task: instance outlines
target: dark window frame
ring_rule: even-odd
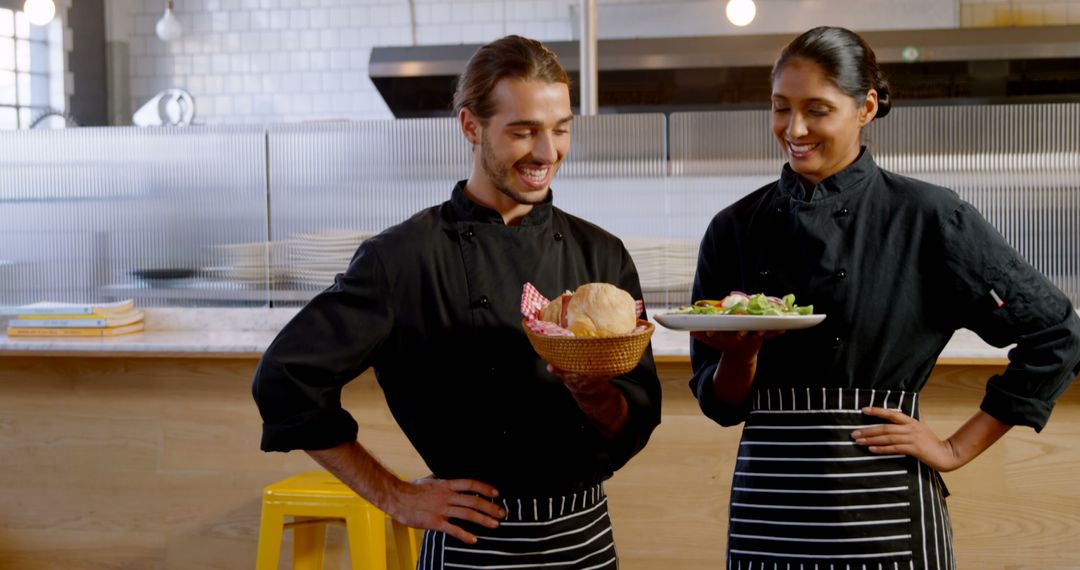
[[[0,40],[11,40],[13,47],[13,67],[0,69],[1,72],[14,74],[14,103],[6,102],[0,102],[0,109],[15,109],[15,129],[28,129],[37,117],[49,111],[51,107],[47,102],[45,105],[35,104],[31,101],[21,101],[25,95],[19,85],[19,78],[23,75],[29,76],[32,91],[33,79],[44,77],[46,82],[51,81],[51,74],[46,60],[45,68],[35,67],[33,59],[29,58],[29,68],[24,68],[20,63],[20,40],[26,40],[26,49],[32,52],[35,44],[47,50],[51,48],[47,37],[35,36],[33,29],[28,22],[23,26],[20,21],[25,19],[25,15],[21,11],[6,7],[0,6],[0,12],[10,12],[12,25],[10,34],[4,33],[0,35]],[[25,27],[26,34],[20,33],[20,27]]]

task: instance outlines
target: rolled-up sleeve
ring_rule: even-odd
[[[338,275],[334,284],[311,300],[280,332],[262,356],[253,381],[252,392],[263,420],[262,451],[288,451],[296,449],[323,449],[356,440],[358,424],[341,405],[341,389],[370,366],[374,355],[391,330],[393,319],[387,277],[373,242],[369,241],[361,246],[344,274]]]
[[[962,316],[961,325],[972,330],[992,346],[1003,347],[1016,343],[1009,353],[1009,363],[1004,372],[989,378],[981,409],[1006,424],[1030,426],[1038,432],[1046,425],[1055,402],[1076,377],[1080,363],[1080,319],[1066,296],[1046,278],[1026,262],[984,218],[968,204],[961,204],[943,224],[946,275],[952,279],[955,306]]]

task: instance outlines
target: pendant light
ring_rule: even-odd
[[[182,26],[179,20],[175,15],[173,11],[173,4],[172,0],[167,0],[166,8],[163,15],[156,23],[155,30],[158,37],[162,40],[167,42],[174,41],[180,38],[183,32]]]
[[[753,0],[729,0],[726,6],[725,12],[728,20],[734,25],[739,27],[743,27],[751,23],[756,15],[756,6]]]
[[[44,26],[50,23],[54,18],[56,11],[56,7],[53,0],[26,0],[23,10],[30,24],[37,26]]]

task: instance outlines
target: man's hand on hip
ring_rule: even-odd
[[[390,500],[387,511],[395,520],[412,527],[441,531],[468,544],[476,544],[477,537],[454,524],[449,519],[469,521],[489,528],[497,528],[500,520],[506,516],[504,508],[490,501],[499,494],[494,487],[478,481],[467,479],[444,480],[429,477],[410,482],[401,481]]]

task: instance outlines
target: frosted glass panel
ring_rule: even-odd
[[[672,206],[671,215],[679,220],[685,234],[700,240],[713,216],[720,210],[754,190],[777,179],[785,160],[771,133],[769,111],[747,111],[676,113],[671,114],[671,153],[670,157],[672,178],[669,182]]]
[[[672,304],[672,294],[681,299],[689,294],[698,239],[672,239],[681,227],[680,221],[670,216],[672,205],[666,184],[667,166],[667,121],[661,114],[579,116],[574,120],[572,145],[566,164],[553,184],[555,206],[586,219],[617,235],[623,240],[637,267],[647,305],[665,305]]]
[[[270,127],[268,137],[270,168],[270,215],[272,240],[281,253],[271,269],[277,291],[293,291],[298,299],[307,299],[332,283],[335,274],[345,270],[360,241],[406,219],[417,211],[448,199],[456,181],[467,178],[471,169],[470,148],[453,119],[413,119],[318,125],[294,125]]]
[[[1080,105],[1076,104],[915,107],[895,108],[887,118],[872,123],[863,136],[882,168],[954,189],[965,200],[971,202],[1028,261],[1054,281],[1076,304],[1080,304]],[[739,198],[777,178],[784,161],[777,143],[772,139],[768,110],[698,113],[676,113],[671,116],[670,214],[700,236],[713,215]]]
[[[1000,105],[994,106],[901,108],[866,132],[882,167],[953,189],[965,200],[973,204],[1029,262],[1056,283],[1076,304],[1080,304],[1080,104],[1055,104],[1051,105]]]
[[[0,132],[0,306],[41,301],[111,300],[134,296],[142,306],[256,306],[301,304],[333,281],[363,239],[447,199],[455,182],[468,176],[472,168],[469,148],[453,119],[412,119],[333,124],[171,129],[99,128]],[[767,110],[663,114],[575,117],[571,150],[553,185],[556,206],[604,227],[624,240],[638,267],[647,302],[652,308],[687,303],[700,237],[717,211],[777,178],[784,160],[771,135]],[[866,131],[867,142],[884,168],[952,188],[978,208],[1028,260],[1080,304],[1080,104],[899,108]]]
[[[332,283],[335,274],[346,267],[357,245],[365,238],[403,220],[419,210],[447,200],[455,181],[466,178],[471,170],[471,153],[456,121],[449,119],[421,119],[325,125],[272,126],[269,136],[271,236],[283,253],[272,270],[279,291],[291,290],[308,297]],[[625,238],[647,281],[664,293],[667,275],[682,275],[679,286],[688,290],[689,282],[682,267],[668,271],[663,256],[672,221],[665,213],[666,129],[663,115],[625,115],[574,118],[571,150],[554,183],[555,205],[600,225]],[[688,248],[696,252],[696,240]]]
[[[134,297],[140,306],[248,304],[267,305],[264,256],[252,260],[260,277],[241,283],[230,279],[219,269],[224,261],[222,244],[266,242],[265,177],[265,138],[261,128],[146,129],[124,128],[82,128],[56,131],[21,131],[0,133],[0,298],[0,306],[43,301],[103,301]]]

